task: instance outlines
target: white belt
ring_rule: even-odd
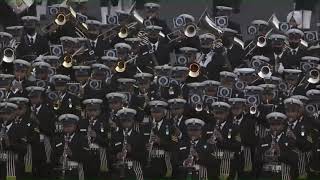
[[[68,161],[68,166],[70,170],[77,168],[78,168],[79,164],[78,162],[72,161]]]
[[[154,158],[163,158],[165,154],[165,151],[163,150],[157,149],[155,149],[151,151],[151,157]]]
[[[273,172],[277,173],[281,172],[281,165],[273,164],[264,164],[263,166],[263,170],[269,172]]]
[[[95,150],[95,151],[99,149],[100,148],[98,144],[92,143],[92,145],[91,143],[89,147],[90,149],[91,150]]]
[[[215,158],[220,159],[233,159],[234,157],[234,152],[228,152],[220,151],[216,151],[212,153],[211,153]]]

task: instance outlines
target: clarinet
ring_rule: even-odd
[[[93,122],[92,117],[89,122],[87,133],[88,142],[89,148],[92,142],[92,139],[90,135],[90,134],[92,130],[93,124]]]
[[[152,127],[150,131],[149,142],[150,145],[148,153],[147,163],[147,167],[151,167],[151,163],[152,159],[151,156],[154,142],[153,142],[152,138],[154,135],[154,130],[156,127],[155,128],[155,124],[152,123]]]
[[[3,143],[2,145],[3,138],[6,133],[5,128],[5,123],[3,123],[1,127],[0,136],[0,151],[3,151],[4,147],[3,149]]]
[[[64,141],[65,141],[63,153],[62,168],[62,176],[63,180],[65,177],[65,173],[68,168],[67,153],[68,148],[69,150],[69,144],[68,146],[70,137],[69,133],[65,136]]]
[[[126,162],[125,162],[127,154],[127,143],[128,145],[127,140],[128,132],[128,128],[125,129],[124,138],[122,150],[122,157],[120,167],[120,178],[124,178],[125,176],[125,174]]]
[[[191,140],[190,152],[189,150],[188,160],[191,160],[190,163],[186,164],[186,168],[188,169],[187,178],[185,179],[190,180],[192,179],[193,170],[194,160],[194,156],[192,154],[193,150],[194,152],[195,146],[195,142],[193,137]]]

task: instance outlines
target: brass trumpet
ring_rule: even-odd
[[[12,63],[15,58],[15,52],[13,48],[8,48],[10,47],[6,48],[3,50],[3,56],[2,60],[7,63]]]
[[[194,24],[191,24],[187,25],[184,29],[184,35],[190,38],[195,36],[197,33],[197,26]]]
[[[68,54],[64,56],[62,66],[63,64],[63,67],[67,68],[71,68],[73,64],[72,61],[73,63],[73,57],[70,55]]]
[[[189,71],[188,75],[191,77],[198,77],[200,73],[200,67],[198,63],[192,63],[192,65],[191,63],[189,67]]]
[[[262,66],[260,72],[258,73],[259,77],[264,78],[262,79],[269,78],[270,78],[272,74],[272,72],[269,66]]]
[[[62,26],[62,25],[66,24],[67,20],[67,16],[69,16],[62,13],[60,13],[58,14],[57,15],[54,21],[58,26]]]
[[[314,84],[318,83],[320,80],[320,74],[319,70],[313,69],[311,70],[310,70],[308,75],[309,77],[307,80],[309,83]]]

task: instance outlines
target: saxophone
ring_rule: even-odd
[[[69,145],[70,137],[69,132],[65,137],[64,142],[65,140],[64,148],[62,156],[63,160],[62,158],[62,178],[64,179],[66,171],[67,169],[68,171],[68,160],[67,155],[68,157],[67,150],[69,149]]]
[[[147,162],[147,167],[151,167],[152,156],[152,152],[154,141],[152,139],[154,135],[154,130],[156,127],[154,123],[152,123],[152,127],[150,131],[149,142],[150,147],[149,145],[148,155]]]
[[[128,128],[126,128],[125,131],[124,135],[124,139],[122,149],[122,155],[120,165],[120,178],[124,178],[125,177],[125,173],[126,163],[125,161],[127,156],[127,147],[128,141],[127,143],[128,133]]]

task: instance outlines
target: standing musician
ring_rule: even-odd
[[[288,37],[288,42],[289,48],[286,49],[285,55],[286,57],[283,62],[283,65],[285,69],[297,69],[299,66],[300,68],[300,59],[307,54],[307,48],[301,44],[301,40],[302,41],[304,37],[304,33],[300,29],[296,29],[294,28],[287,31],[286,34]]]
[[[138,85],[136,92],[132,95],[131,102],[130,101],[129,107],[135,109],[137,112],[136,119],[137,123],[140,123],[144,121],[145,114],[149,113],[148,112],[148,102],[154,98],[155,90],[155,84],[152,83],[153,77],[153,75],[149,73],[138,73],[133,77],[136,79],[137,87]]]
[[[25,136],[23,140],[25,140],[26,146],[26,153],[24,157],[22,156],[19,161],[24,162],[23,171],[23,176],[28,177],[30,177],[32,172],[32,148],[31,144],[32,128],[29,117],[29,115],[28,111],[30,107],[29,106],[29,100],[28,98],[20,97],[13,97],[7,100],[10,102],[16,104],[18,108],[16,109],[15,114],[15,118],[14,122],[17,126],[17,131],[24,135]]]
[[[52,151],[51,142],[53,135],[54,137],[55,123],[55,117],[54,113],[50,108],[45,102],[43,95],[45,89],[41,87],[31,86],[25,89],[29,92],[28,97],[30,101],[30,125],[32,128],[32,134],[30,138],[32,149],[32,169],[33,177],[38,178],[43,178],[50,177],[51,173],[51,155]]]
[[[256,172],[257,179],[270,179],[289,180],[295,178],[297,168],[298,156],[294,149],[294,145],[290,141],[289,137],[285,134],[285,121],[287,118],[287,116],[279,112],[271,112],[266,117],[270,125],[270,134],[260,140],[259,144],[257,147],[255,162]]]
[[[144,13],[145,17],[144,24],[145,26],[152,25],[159,26],[163,28],[163,30],[162,30],[165,35],[169,34],[171,31],[166,22],[166,21],[160,18],[160,8],[161,8],[160,4],[155,3],[151,2],[149,2],[144,4]]]
[[[172,138],[176,138],[176,142],[177,141],[181,139],[186,136],[187,136],[187,130],[185,122],[187,118],[185,116],[185,109],[187,101],[184,99],[180,98],[176,98],[174,99],[170,99],[168,100],[169,110],[169,120],[171,120],[174,128],[174,133],[172,137]]]
[[[39,55],[43,55],[48,54],[49,50],[48,40],[37,31],[38,23],[39,25],[39,20],[37,17],[31,16],[25,16],[21,18],[23,22],[24,28],[24,33],[21,39],[21,42],[16,49],[17,57],[28,61],[29,62],[31,62],[36,59]]]
[[[118,125],[116,114],[119,110],[123,108],[126,101],[126,97],[125,95],[121,93],[114,92],[112,93],[108,93],[106,96],[108,103],[108,108],[106,112],[106,119],[109,124],[111,131],[117,131],[119,130]],[[109,135],[111,135],[110,133]]]
[[[216,102],[212,104],[212,109],[215,121],[215,125],[210,129],[211,133],[207,138],[207,142],[213,146],[211,154],[218,163],[218,166],[212,167],[209,171],[213,170],[220,179],[226,180],[233,179],[236,174],[236,168],[237,157],[241,147],[241,139],[240,134],[238,131],[238,127],[233,124],[233,120],[228,119],[230,114],[230,110],[231,106],[227,103],[223,102]]]
[[[24,173],[23,172],[23,158],[26,153],[27,149],[25,135],[23,131],[21,133],[19,130],[19,126],[14,123],[15,115],[14,111],[17,109],[17,105],[9,102],[0,103],[0,116],[1,120],[0,143],[0,178],[2,179],[11,180],[9,179],[23,178]]]
[[[87,170],[85,175],[89,178],[96,178],[105,176],[109,169],[109,165],[107,159],[107,149],[108,143],[107,132],[108,128],[106,128],[106,123],[102,116],[102,99],[87,99],[82,102],[85,107],[85,117],[79,120],[80,133],[88,139],[88,145],[90,149],[88,162],[87,162],[85,167]]]
[[[233,119],[233,124],[237,126],[239,130],[241,139],[241,150],[240,155],[238,161],[238,176],[239,178],[244,180],[246,179],[250,179],[254,177],[254,155],[256,143],[258,139],[257,138],[254,133],[255,127],[255,120],[250,115],[245,113],[246,105],[247,100],[243,98],[231,98],[228,100],[231,107],[231,114],[230,118]]]
[[[27,97],[27,93],[25,90],[26,87],[31,85],[31,83],[28,79],[29,74],[30,72],[31,64],[28,62],[24,60],[17,59],[13,61],[14,67],[14,72],[15,78],[12,83],[10,92],[9,97],[18,97],[20,96]]]
[[[212,150],[212,146],[206,142],[205,138],[202,137],[202,128],[206,123],[200,119],[192,118],[188,119],[184,122],[186,126],[187,130],[187,134],[179,143],[177,151],[179,169],[178,178],[179,179],[197,180],[216,179],[215,175],[213,170],[212,172],[212,167],[215,167],[217,165],[215,160],[211,154],[210,154]]]
[[[167,115],[167,109],[168,103],[161,101],[155,100],[149,102],[150,110],[151,112],[149,121],[146,125],[141,128],[140,132],[142,132],[144,136],[144,142],[146,149],[146,165],[144,170],[146,178],[154,179],[155,178],[163,178],[167,179],[172,177],[173,173],[173,168],[171,152],[176,148],[177,142],[173,141],[171,137],[173,134],[173,127],[170,121],[166,119]]]
[[[88,149],[89,151],[88,143],[85,137],[81,135],[78,131],[78,125],[79,117],[75,115],[71,114],[64,114],[59,117],[59,121],[63,121],[63,134],[56,137],[53,142],[53,153],[52,155],[53,163],[58,167],[56,177],[59,177],[63,179],[71,179],[84,180],[85,178],[84,168],[84,164],[88,159]]]
[[[143,144],[143,141],[141,141],[142,135],[137,132],[133,129],[133,125],[136,113],[134,109],[127,108],[123,108],[117,112],[117,116],[120,122],[120,130],[114,133],[112,137],[111,144],[112,159],[114,163],[115,167],[113,174],[114,179],[127,179],[143,180],[144,176],[143,172],[142,165],[145,159],[145,152]]]
[[[57,74],[53,76],[52,75],[51,80],[55,88],[54,90],[58,92],[59,96],[59,99],[56,107],[54,107],[55,112],[58,116],[67,113],[71,113],[75,114],[80,115],[80,102],[79,97],[76,96],[67,91],[67,82],[70,81],[70,77],[69,77],[65,75]]]
[[[286,134],[291,142],[295,144],[296,150],[298,154],[299,159],[298,164],[298,179],[307,179],[308,177],[308,158],[310,158],[310,152],[312,148],[313,144],[312,136],[311,135],[311,130],[307,121],[308,120],[301,116],[301,112],[303,107],[303,103],[300,100],[292,98],[288,98],[284,100],[285,111],[287,116],[288,125],[287,129]]]

